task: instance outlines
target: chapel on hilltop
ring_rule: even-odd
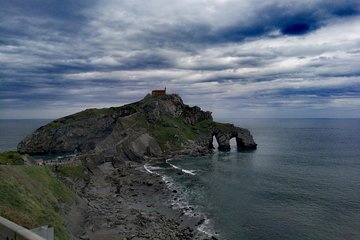
[[[165,86],[164,90],[152,90],[152,95],[166,95],[166,88]]]

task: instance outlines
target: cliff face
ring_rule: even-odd
[[[213,136],[215,136],[219,144],[219,150],[224,151],[230,150],[229,140],[235,136],[239,149],[255,149],[256,145],[250,133],[247,129],[238,128],[231,124],[225,124],[214,122],[210,112],[202,111],[198,106],[192,107],[184,104],[181,98],[176,95],[147,95],[144,100],[120,107],[101,109],[89,109],[54,121],[38,129],[18,144],[18,152],[32,155],[37,154],[78,152],[100,156],[117,160],[125,159],[138,161],[142,161],[147,156],[160,157],[172,152],[197,155],[211,152]]]

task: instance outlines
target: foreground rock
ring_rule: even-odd
[[[185,216],[180,208],[176,210],[172,209],[169,200],[173,197],[171,192],[168,191],[164,183],[160,177],[150,175],[143,171],[142,166],[133,162],[123,162],[120,168],[114,168],[111,163],[105,163],[91,169],[89,181],[85,182],[75,182],[68,179],[62,179],[75,189],[79,197],[78,204],[68,211],[66,219],[66,224],[71,233],[73,239],[89,239],[93,240],[120,239],[157,239],[161,240],[174,239],[209,239],[209,237],[200,233],[196,229],[202,218]]]
[[[54,121],[38,129],[18,144],[18,152],[32,155],[37,154],[60,153],[76,152],[96,155],[98,159],[106,159],[116,162],[126,160],[142,162],[146,157],[158,157],[165,156],[171,153],[198,155],[210,153],[213,147],[213,135],[217,139],[220,151],[230,151],[230,138],[236,138],[238,149],[255,149],[256,145],[248,129],[239,128],[231,124],[224,124],[213,121],[211,113],[203,111],[198,107],[190,107],[184,104],[181,98],[177,95],[148,95],[141,101],[120,107],[101,109],[89,109]]]

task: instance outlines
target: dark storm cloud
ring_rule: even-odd
[[[231,24],[225,25],[221,27],[216,27],[210,23],[202,22],[184,21],[174,25],[165,23],[161,24],[156,28],[146,31],[141,32],[136,38],[140,37],[149,45],[161,47],[167,46],[169,47],[182,48],[188,50],[194,50],[189,43],[198,45],[209,44],[217,44],[233,42],[240,42],[245,40],[267,36],[273,32],[279,30],[282,35],[304,35],[330,23],[338,18],[349,17],[359,15],[359,3],[355,0],[349,0],[347,1],[335,2],[324,1],[296,2],[292,1],[264,3],[254,7],[252,14],[246,19],[241,17],[242,12],[240,8],[238,19]]]
[[[57,19],[63,21],[69,22],[73,22],[84,21],[85,19],[81,12],[87,7],[95,2],[94,0],[79,0],[75,1],[71,0],[33,0],[29,1],[17,0],[2,0],[0,4],[2,14],[14,14],[18,16],[26,16],[40,18],[44,18]]]
[[[350,1],[344,1],[336,3],[325,1],[320,1],[313,4],[308,2],[303,2],[303,4],[295,5],[291,2],[287,4],[283,2],[276,2],[268,4],[258,10],[250,20],[244,24],[241,22],[237,25],[232,26],[219,32],[223,37],[224,41],[229,40],[236,41],[240,41],[248,37],[254,37],[261,36],[272,31],[279,29],[283,35],[302,35],[317,29],[330,21],[339,17],[345,17],[359,14],[359,5],[357,1]],[[308,4],[312,4],[311,8],[308,7]]]
[[[282,33],[284,34],[293,35],[299,35],[304,34],[310,31],[311,30],[311,26],[306,23],[295,23],[286,26],[282,29]]]

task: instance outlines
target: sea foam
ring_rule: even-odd
[[[166,162],[168,164],[172,167],[176,169],[181,170],[181,171],[190,175],[194,175],[192,176],[196,175],[195,172],[197,170],[189,170],[181,168],[175,165],[170,163],[170,161],[173,159],[167,159]]]
[[[210,238],[213,236],[218,236],[214,230],[211,221],[207,218],[205,214],[199,211],[192,205],[188,202],[186,195],[182,189],[175,182],[171,177],[165,174],[161,174],[155,171],[163,169],[164,168],[149,165],[145,163],[144,168],[148,173],[157,175],[161,177],[167,188],[172,192],[176,193],[177,198],[171,198],[170,203],[172,208],[180,210],[184,213],[184,215],[192,217],[193,216],[198,216],[204,220],[197,228],[198,231],[203,234]],[[182,169],[177,166],[168,162],[172,159],[169,159],[165,161],[172,167],[180,170],[191,175],[196,175],[192,172],[195,170],[188,170]]]

